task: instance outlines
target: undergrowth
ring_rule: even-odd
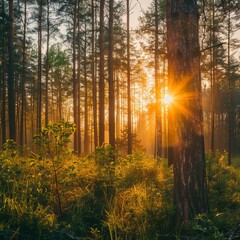
[[[168,168],[166,160],[158,161],[151,157],[139,152],[125,157],[117,156],[111,146],[104,145],[96,149],[94,153],[84,158],[77,157],[68,149],[69,138],[75,128],[72,124],[63,121],[59,123],[49,125],[43,129],[41,133],[35,136],[34,141],[37,147],[35,152],[27,151],[25,157],[21,155],[16,144],[9,139],[4,146],[4,150],[0,152],[0,239],[22,239],[26,240],[41,239],[83,239],[87,240],[148,239],[232,239],[239,235],[240,211],[240,173],[239,169],[227,166],[227,153],[219,154],[214,157],[207,155],[207,170],[210,212],[208,215],[199,215],[190,224],[190,229],[187,233],[175,228],[176,213],[172,201],[173,190],[172,169]]]

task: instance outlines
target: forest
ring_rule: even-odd
[[[0,203],[0,240],[31,240],[40,239],[53,240],[109,240],[208,239],[227,240],[240,239],[240,0],[57,0],[0,0]]]

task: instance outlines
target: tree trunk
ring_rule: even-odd
[[[132,154],[132,127],[131,110],[131,79],[130,72],[131,74],[130,57],[130,11],[129,0],[127,0],[127,86],[128,112],[128,154]]]
[[[206,213],[208,210],[208,205],[206,183],[203,127],[201,89],[200,71],[199,68],[200,54],[198,32],[198,17],[197,4],[196,0],[187,1],[183,0],[168,0],[167,9],[167,41],[169,74],[169,90],[175,99],[175,104],[170,107],[170,121],[169,130],[171,138],[169,144],[172,147],[170,156],[173,163],[174,175],[174,202],[177,206],[178,222],[179,226],[183,223],[185,228],[188,228],[188,222],[190,218],[194,218],[198,213]]]
[[[5,32],[3,32],[2,37],[2,46],[3,52],[2,56],[3,60],[2,65],[2,94],[1,115],[1,132],[2,140],[1,144],[3,145],[6,141],[6,45],[5,36]],[[5,22],[5,7],[4,0],[2,0],[2,6],[3,18],[3,22]]]
[[[85,83],[84,90],[84,110],[84,153],[87,154],[89,153],[89,125],[88,116],[89,118],[88,109],[88,89],[87,72],[87,28],[86,24],[87,24],[85,21],[85,32],[84,49],[84,85]]]
[[[116,81],[116,138],[118,139],[120,138],[121,130],[121,123],[120,116],[121,118],[120,105],[120,81],[118,71],[118,69],[114,71],[116,71],[115,77]]]
[[[49,77],[49,52],[50,34],[50,21],[49,14],[50,16],[49,4],[49,0],[47,0],[47,44],[46,49],[46,67],[45,88],[45,125],[48,125],[49,119],[49,113],[48,115],[49,107],[49,99],[48,95]]]
[[[105,120],[104,122],[105,114],[105,103],[104,105],[105,97],[105,92],[104,73],[104,3],[105,1],[104,0],[100,0],[100,34],[99,38],[100,42],[100,64],[99,68],[100,72],[99,85],[99,145],[101,146],[105,141]]]
[[[74,1],[73,22],[73,37],[72,35],[73,40],[72,45],[73,55],[72,59],[73,71],[72,75],[73,89],[73,111],[74,123],[76,127],[78,127],[77,124],[77,88],[76,69],[76,26],[77,6],[77,0]],[[77,129],[74,133],[74,152],[76,153],[78,149],[78,145],[77,132],[79,129]]]
[[[162,133],[161,114],[161,108],[160,93],[159,74],[159,55],[158,50],[159,46],[158,27],[159,22],[158,7],[158,0],[155,0],[155,50],[154,54],[155,60],[155,93],[156,111],[155,113],[156,123],[155,150],[155,157],[157,158],[161,156],[162,154]]]
[[[232,157],[232,147],[233,129],[233,88],[232,84],[230,68],[231,66],[231,54],[230,45],[231,23],[231,17],[230,4],[230,0],[228,0],[228,8],[229,6],[228,13],[228,33],[227,31],[228,37],[228,52],[227,56],[228,62],[227,70],[228,86],[228,163],[229,167],[231,165]]]
[[[14,21],[13,4],[13,0],[9,0],[9,23],[10,25],[8,39],[8,50],[9,56],[8,61],[9,59],[8,70],[8,104],[9,124],[9,138],[14,140],[15,142],[16,140],[16,132],[15,113],[15,94],[14,75],[14,48],[13,44],[14,30]]]
[[[98,145],[98,138],[97,119],[97,88],[95,72],[95,13],[94,4],[94,0],[91,0],[91,9],[92,27],[92,37],[91,35],[92,43],[92,57],[91,61],[92,75],[92,87],[93,105],[93,119],[94,137],[94,147],[95,149]]]
[[[25,89],[26,70],[26,34],[27,16],[27,1],[25,0],[24,3],[24,10],[23,35],[23,45],[22,64],[22,70],[21,89],[21,104],[20,123],[20,129],[19,140],[20,146],[23,146],[24,144],[24,138],[25,114],[26,103],[25,96],[26,98]]]
[[[41,87],[42,81],[42,42],[42,15],[43,5],[42,1],[39,1],[38,23],[38,71],[37,90],[37,131],[39,132],[41,129],[41,118],[42,112],[41,114],[42,108],[42,85]]]
[[[215,110],[216,92],[216,54],[215,47],[214,47],[216,43],[215,28],[215,0],[212,0],[212,20],[211,39],[213,48],[211,48],[212,50],[212,62],[211,81],[211,150],[214,156],[215,150]]]
[[[78,62],[77,69],[77,117],[77,127],[76,132],[78,141],[77,150],[79,157],[81,154],[82,149],[81,136],[81,80],[80,76],[81,72],[81,47],[80,28],[80,18],[81,20],[80,11],[80,1],[78,1],[78,18],[77,22],[78,36],[78,59],[77,64]]]
[[[109,0],[109,42],[108,61],[108,67],[109,87],[109,143],[114,149],[115,145],[115,97],[114,78],[114,74],[113,55],[113,5],[114,1],[113,0]]]

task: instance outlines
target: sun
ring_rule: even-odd
[[[162,97],[162,102],[167,105],[170,105],[173,101],[173,97],[169,94],[165,94],[163,98]]]

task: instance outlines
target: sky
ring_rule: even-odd
[[[132,29],[135,29],[138,25],[138,18],[141,14],[142,16],[142,11],[146,11],[147,9],[150,5],[152,1],[153,0],[130,0],[130,7],[131,11],[130,18],[130,24]]]

